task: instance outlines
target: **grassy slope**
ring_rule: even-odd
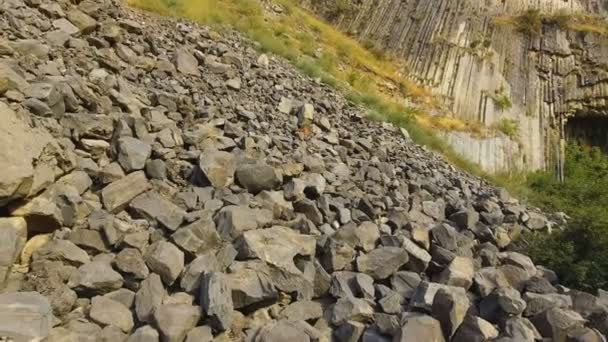
[[[317,78],[341,91],[352,101],[369,109],[372,119],[385,120],[407,129],[414,141],[441,153],[456,166],[473,174],[489,179],[503,186],[511,185],[511,175],[491,176],[485,173],[475,164],[460,156],[441,138],[431,132],[436,129],[468,131],[482,135],[498,131],[497,127],[481,128],[479,124],[467,122],[445,116],[429,116],[424,113],[430,110],[440,110],[436,99],[429,91],[410,82],[403,76],[407,72],[403,66],[389,56],[365,48],[356,41],[321,21],[289,0],[272,0],[284,7],[284,13],[269,17],[255,0],[126,0],[132,6],[166,15],[181,16],[213,27],[219,30],[226,28],[238,30],[260,44],[260,50],[285,57],[307,75]]]

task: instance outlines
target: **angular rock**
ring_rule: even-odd
[[[315,237],[300,234],[289,228],[279,226],[275,226],[271,228],[256,230],[252,230],[244,232],[242,237],[238,244],[239,256],[253,258],[258,258],[283,270],[293,274],[302,274],[293,261],[297,255],[304,256],[315,256],[316,242]]]
[[[282,180],[281,174],[277,170],[266,164],[241,164],[236,169],[236,178],[239,184],[245,188],[251,193],[256,194],[265,190],[272,190],[281,184]]]
[[[0,289],[2,289],[6,278],[9,273],[12,266],[18,259],[26,242],[27,236],[27,223],[23,218],[16,217],[12,218],[0,218]]]
[[[221,244],[221,239],[216,229],[214,222],[208,219],[203,218],[185,227],[179,229],[171,235],[172,240],[180,247],[184,250],[195,255],[201,255],[219,248]]]
[[[216,188],[222,188],[231,185],[234,181],[234,174],[236,170],[236,159],[234,155],[230,153],[211,149],[206,149],[201,155],[199,161],[199,167],[211,185]]]
[[[432,309],[432,316],[440,322],[445,337],[449,340],[454,334],[464,320],[470,306],[469,300],[465,291],[461,289],[447,289],[443,288],[438,290],[434,298]]]
[[[101,195],[104,207],[111,213],[116,213],[123,209],[132,199],[149,189],[150,185],[143,171],[136,171],[121,179],[111,183],[102,190]]]
[[[160,331],[160,340],[163,342],[182,342],[190,330],[196,326],[201,317],[200,308],[198,307],[186,304],[168,304],[158,307],[153,314],[153,325]]]
[[[172,243],[165,241],[159,241],[149,247],[149,248],[145,255],[146,264],[152,272],[159,274],[165,284],[172,285],[181,273],[184,268],[184,253]]]
[[[221,270],[221,268],[215,255],[211,253],[206,253],[193,260],[186,268],[182,274],[180,285],[183,290],[190,293],[194,293],[199,290],[203,275],[209,272],[217,272]]]
[[[148,267],[146,265],[142,255],[140,251],[136,249],[132,248],[125,248],[119,252],[116,256],[114,260],[115,267],[120,271],[132,275],[136,279],[144,279],[148,277],[149,273]]]
[[[263,213],[257,210],[244,206],[225,206],[216,217],[215,220],[217,226],[217,230],[221,237],[225,239],[234,239],[241,236],[246,231],[257,229],[262,221],[266,221],[265,218],[261,217]]]
[[[236,309],[240,309],[257,303],[276,300],[278,296],[278,293],[274,285],[268,277],[267,275],[246,267],[237,267],[231,268],[231,272],[227,276],[231,287],[233,304]]]
[[[129,207],[135,214],[135,216],[147,219],[151,221],[154,220],[158,221],[161,225],[169,230],[174,231],[182,224],[186,212],[176,205],[166,199],[155,191],[150,191],[136,197],[130,202]]]
[[[125,342],[158,342],[160,337],[158,331],[152,327],[147,325],[137,329]]]
[[[135,310],[137,317],[140,322],[151,322],[152,315],[162,304],[163,299],[166,294],[166,291],[159,275],[153,273],[139,285],[140,287],[135,296]]]
[[[97,23],[95,20],[85,13],[77,9],[73,9],[67,12],[67,16],[68,20],[78,28],[82,34],[86,34],[90,33],[96,29]]]
[[[43,260],[41,259],[62,261],[75,266],[79,266],[90,262],[90,258],[85,251],[80,248],[73,243],[67,240],[62,240],[54,239],[49,241],[33,253],[33,260]]]
[[[50,304],[45,297],[35,292],[21,292],[17,293],[8,293],[0,294],[0,335],[5,336],[12,337],[16,340],[30,341],[31,340],[44,340],[50,333],[53,323],[53,316]]]
[[[470,258],[456,256],[452,261],[447,268],[442,271],[437,280],[439,282],[448,285],[453,286],[457,286],[465,288],[465,291],[469,289],[473,282],[473,279],[475,272],[473,260]]]
[[[147,161],[151,154],[151,146],[148,144],[142,141],[132,137],[123,137],[118,140],[118,162],[127,173],[138,170],[142,170],[145,166]]]
[[[408,313],[402,322],[402,326],[392,341],[397,342],[417,342],[421,341],[436,342],[445,342],[439,321],[438,321],[430,316],[413,313]]]
[[[525,310],[526,302],[521,299],[520,293],[512,288],[502,288],[494,291],[493,293],[486,297],[480,302],[479,307],[480,316],[485,319],[491,322],[498,322],[512,316],[520,315]]]
[[[296,301],[291,304],[281,311],[280,318],[289,320],[290,321],[304,320],[305,321],[314,320],[320,318],[323,314],[323,309],[321,304],[317,302],[311,301]]]
[[[550,309],[531,318],[530,319],[538,331],[543,337],[551,339],[555,341],[565,340],[567,334],[570,330],[583,327],[585,323],[584,318],[579,314],[573,311],[565,309],[561,309],[556,307]]]
[[[420,273],[424,272],[427,268],[432,259],[430,254],[427,251],[420,247],[408,238],[403,238],[403,248],[408,252],[409,259],[406,265],[406,268],[412,271]]]
[[[190,52],[185,49],[178,49],[175,56],[175,62],[177,70],[182,73],[188,75],[199,76],[200,72],[198,69],[198,61]]]
[[[128,333],[133,329],[134,323],[131,311],[126,307],[120,303],[104,297],[97,296],[92,299],[91,303],[90,316],[92,320],[100,324],[114,326],[119,328],[123,331]]]
[[[347,298],[339,298],[332,308],[330,320],[332,324],[339,325],[349,320],[366,322],[373,316],[374,311],[368,302],[362,299],[345,297]]]
[[[368,274],[373,278],[377,280],[385,279],[389,277],[394,273],[398,271],[400,267],[407,263],[408,259],[408,254],[404,249],[396,247],[382,247],[374,250],[367,254],[359,256],[356,261],[357,265],[357,269],[361,272]]]
[[[222,331],[228,330],[231,326],[233,318],[233,305],[228,278],[223,274],[219,272],[208,272],[204,274],[200,290],[201,306],[209,319],[212,327],[217,330]]]
[[[484,342],[498,337],[500,332],[490,323],[478,317],[468,315],[464,320],[450,341],[457,342]]]
[[[123,279],[121,275],[112,269],[108,262],[101,261],[93,261],[79,267],[77,272],[74,273],[70,278],[69,283],[70,287],[82,290],[83,291],[90,291],[101,294],[110,292],[121,288],[123,284]]]

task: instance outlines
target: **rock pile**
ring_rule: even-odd
[[[603,292],[596,296],[559,286],[555,274],[508,247],[523,230],[547,229],[560,220],[529,210],[506,193],[453,168],[440,157],[404,140],[400,129],[364,119],[362,111],[325,86],[300,75],[283,61],[256,53],[253,44],[230,32],[220,34],[190,23],[142,15],[111,1],[80,1],[0,0],[0,189],[0,283],[0,334],[21,340],[76,341],[379,341],[531,341],[545,339],[560,341],[602,341],[608,326],[608,303]]]

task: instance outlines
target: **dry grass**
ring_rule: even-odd
[[[594,34],[604,35],[608,35],[608,22],[607,17],[579,12],[580,13],[572,13],[564,11],[549,14],[543,13],[537,10],[530,10],[518,15],[504,15],[493,17],[492,23],[498,26],[508,26],[515,27],[518,31],[528,35],[538,35],[542,33],[543,25],[556,26],[563,30],[569,30]]]

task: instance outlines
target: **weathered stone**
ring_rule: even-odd
[[[373,309],[368,302],[362,299],[345,297],[347,298],[339,298],[332,308],[330,321],[335,325],[339,325],[349,320],[358,321],[362,321],[364,322],[372,318],[374,312]]]
[[[132,137],[123,137],[118,140],[118,162],[127,173],[138,170],[142,170],[145,166],[147,161],[151,154],[151,146],[148,144],[142,141]]]
[[[179,207],[166,199],[155,191],[150,191],[136,197],[130,202],[129,207],[137,216],[149,220],[156,220],[164,227],[172,231],[174,231],[181,226],[186,212]]]
[[[268,276],[255,270],[245,267],[237,267],[231,268],[231,272],[227,275],[232,292],[232,298],[235,309],[241,309],[253,304],[268,301],[273,301],[277,299],[278,293],[274,285],[268,277]]]
[[[161,306],[164,296],[167,294],[159,275],[151,273],[148,278],[141,282],[140,287],[135,296],[135,310],[137,317],[140,322],[151,322],[152,314]]]
[[[67,12],[67,17],[70,22],[75,25],[79,29],[81,33],[86,34],[90,33],[96,29],[97,23],[95,20],[85,13],[77,9],[73,9]]]
[[[63,159],[59,156],[61,149],[50,135],[42,128],[32,128],[3,102],[0,102],[0,115],[3,119],[0,128],[0,143],[3,147],[0,151],[0,166],[4,170],[0,175],[0,207],[13,200],[32,195],[42,190],[54,181],[56,163]],[[4,73],[1,65],[0,65],[0,74]]]
[[[364,251],[369,252],[375,248],[380,236],[380,232],[377,225],[371,222],[364,222],[358,226],[351,224],[346,225],[340,228],[333,237],[335,239],[347,243],[353,247],[358,247],[363,249]]]
[[[339,271],[332,274],[329,292],[335,297],[354,297],[363,298],[371,300],[375,299],[375,295],[374,280],[367,274],[343,271]]]
[[[497,322],[510,316],[519,315],[525,310],[526,302],[522,300],[520,294],[512,288],[502,288],[496,290],[491,294],[484,298],[479,305],[480,316],[485,319],[491,322]]]
[[[125,307],[130,309],[133,305],[135,300],[135,294],[133,291],[123,288],[122,288],[115,291],[105,294],[104,297],[120,303],[125,306]]]
[[[470,258],[456,256],[449,265],[439,276],[437,280],[438,282],[446,284],[446,285],[463,287],[466,290],[468,290],[472,284],[475,271],[474,266],[473,260]]]
[[[531,318],[530,319],[538,331],[543,337],[551,339],[555,341],[564,340],[567,336],[568,331],[577,328],[583,327],[585,322],[584,318],[574,311],[555,307],[547,310]]]
[[[430,254],[425,250],[417,245],[409,239],[404,237],[403,240],[403,248],[408,252],[409,259],[406,265],[406,268],[412,271],[421,273],[425,271],[432,259]]]
[[[494,339],[499,336],[498,330],[490,323],[478,317],[468,315],[464,320],[450,341],[457,342],[483,342]]]
[[[216,229],[214,221],[204,218],[178,230],[170,236],[176,244],[184,250],[195,255],[200,255],[219,248],[221,244],[221,239]]]
[[[159,330],[161,339],[160,340],[164,342],[182,342],[190,330],[196,326],[201,316],[199,307],[186,304],[168,304],[158,307],[153,314],[153,325]]]
[[[213,340],[213,336],[211,328],[207,326],[201,326],[191,329],[188,333],[185,342],[212,342]]]
[[[184,268],[184,253],[173,244],[166,241],[159,241],[149,247],[149,248],[145,255],[146,264],[151,271],[159,274],[165,284],[172,285],[181,273]]]
[[[71,241],[78,246],[87,250],[99,252],[107,252],[108,250],[107,242],[104,239],[99,231],[88,229],[77,229],[70,234],[70,241]]]
[[[53,316],[50,304],[46,298],[39,294],[34,292],[21,292],[19,293],[8,293],[0,294],[0,334],[3,336],[12,337],[16,340],[44,340],[50,333],[53,322]]]
[[[203,309],[210,321],[211,326],[220,331],[226,330],[230,328],[233,320],[233,304],[230,292],[230,284],[224,274],[217,272],[206,272],[203,277],[200,293],[201,303]]]
[[[152,326],[147,325],[137,329],[127,340],[126,342],[158,342],[160,337],[158,332]]]
[[[221,270],[221,268],[216,257],[211,253],[206,253],[196,258],[187,266],[182,275],[180,284],[181,288],[190,293],[194,293],[199,290],[203,275],[209,272],[216,272]]]
[[[204,175],[212,186],[216,188],[222,188],[231,185],[234,181],[234,174],[236,170],[236,158],[231,153],[208,149],[201,154],[199,161],[199,166]]]
[[[444,335],[448,340],[452,337],[463,321],[469,309],[470,303],[465,290],[447,289],[443,288],[438,290],[434,298],[432,309],[432,316],[440,322]]]
[[[270,166],[266,164],[242,164],[236,168],[236,178],[241,186],[245,188],[250,192],[256,194],[264,190],[272,190],[276,187],[281,184],[282,181],[280,173]]]
[[[261,213],[258,211],[245,206],[228,206],[221,209],[215,220],[218,233],[225,239],[234,239],[241,236],[244,232],[258,228],[263,218],[259,217]]]
[[[316,243],[314,237],[300,234],[293,230],[285,227],[276,226],[271,228],[256,230],[252,230],[244,232],[239,245],[239,255],[243,257],[256,257],[283,270],[293,274],[302,274],[293,261],[297,255],[304,256],[315,255]]]
[[[27,223],[23,218],[16,217],[12,218],[0,218],[0,289],[3,288],[5,279],[9,273],[12,266],[18,259],[26,242],[27,236]]]
[[[134,328],[134,323],[131,311],[126,307],[120,303],[104,297],[97,296],[92,299],[91,303],[90,316],[92,320],[100,324],[114,326],[119,328],[125,332],[129,332]]]
[[[198,67],[198,61],[190,52],[185,49],[180,49],[176,51],[175,60],[175,64],[178,71],[184,74],[188,75],[199,76],[200,74]]]
[[[88,263],[90,258],[85,251],[81,249],[71,242],[67,240],[60,240],[55,239],[51,240],[33,253],[33,260],[39,260],[43,259],[50,260],[55,260],[65,262],[77,266]]]
[[[134,198],[148,189],[150,185],[143,171],[139,171],[131,173],[127,176],[108,185],[102,190],[101,195],[104,206],[107,210],[113,213],[119,212],[121,210]]]
[[[445,342],[440,324],[437,320],[429,316],[413,313],[415,314],[407,314],[402,322],[402,326],[393,340],[395,342],[416,342],[420,341],[437,342]]]
[[[136,279],[144,279],[148,277],[149,273],[148,267],[146,265],[142,255],[140,251],[136,249],[132,248],[125,248],[117,254],[114,260],[114,264],[119,271],[132,275]]]
[[[374,250],[367,254],[359,256],[356,261],[358,270],[361,272],[368,274],[373,278],[379,280],[387,278],[397,271],[398,271],[400,267],[407,263],[408,259],[408,254],[404,249],[396,247],[382,247]]]
[[[281,311],[280,318],[286,319],[290,321],[295,321],[302,320],[306,321],[313,320],[320,318],[323,314],[323,309],[321,304],[317,302],[311,301],[296,301],[291,304]]]
[[[362,336],[365,329],[366,325],[362,323],[354,321],[348,321],[342,324],[341,324],[339,328],[334,332],[336,337],[339,341],[352,342],[356,342],[360,341],[361,336]]]
[[[101,294],[110,292],[121,288],[123,284],[123,278],[119,273],[113,270],[109,264],[103,261],[93,261],[79,267],[77,272],[76,272],[71,276],[68,284],[73,288],[79,289],[83,291],[90,291]]]

